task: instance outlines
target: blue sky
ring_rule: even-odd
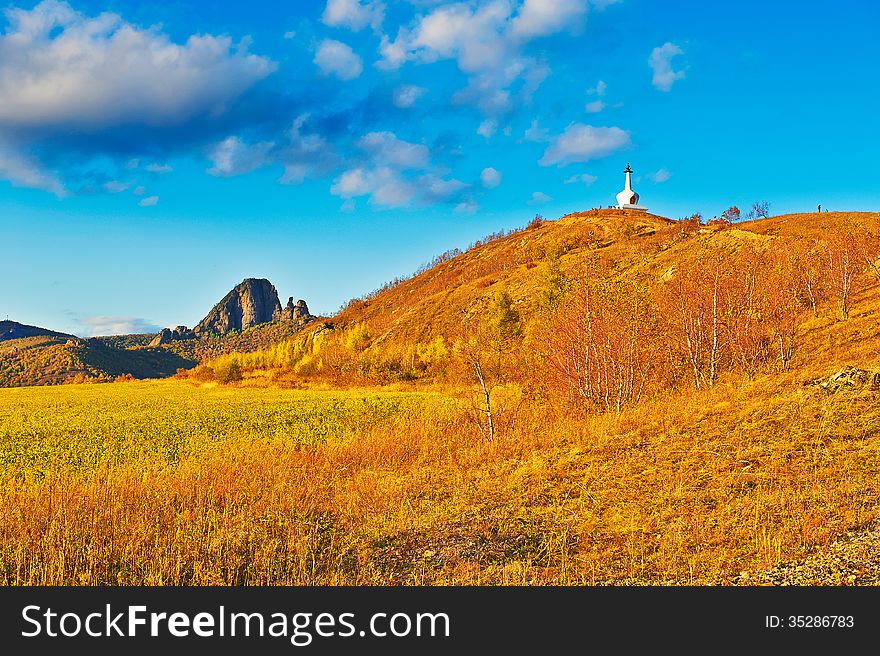
[[[877,68],[880,54],[875,35],[880,10],[874,2],[805,3],[620,0],[408,0],[333,0],[306,3],[174,2],[13,2],[0,19],[0,316],[82,335],[154,330],[162,325],[195,324],[226,291],[245,277],[268,277],[283,297],[305,298],[313,312],[327,313],[450,248],[466,246],[487,233],[523,225],[538,212],[549,218],[612,203],[630,161],[642,202],[657,214],[677,218],[698,211],[711,218],[733,203],[745,210],[754,200],[768,200],[773,213],[829,209],[880,210]]]

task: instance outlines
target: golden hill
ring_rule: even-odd
[[[499,294],[508,297],[524,332],[520,366],[548,368],[549,351],[573,347],[551,343],[584,319],[584,289],[595,296],[593,311],[602,314],[607,329],[620,337],[621,331],[644,331],[637,345],[655,344],[666,351],[661,359],[648,365],[652,378],[671,376],[677,386],[686,375],[715,379],[725,371],[746,375],[822,362],[818,355],[855,329],[860,315],[843,317],[858,298],[869,298],[880,277],[880,213],[794,214],[741,223],[678,221],[636,211],[595,210],[530,224],[527,228],[480,242],[462,254],[437,258],[433,267],[355,300],[316,331],[312,326],[290,341],[247,357],[233,355],[215,364],[253,370],[273,370],[272,378],[325,378],[354,385],[438,377],[447,381],[456,343],[462,346],[485,320]],[[702,342],[706,339],[716,342],[710,353]],[[707,327],[712,311],[714,301],[715,327]],[[639,303],[641,316],[626,304]],[[544,361],[522,362],[539,355]]]
[[[880,286],[876,271],[879,214],[796,215],[734,225],[674,222],[644,214],[594,212],[569,216],[491,240],[349,307],[322,327],[314,325],[270,348],[216,358],[194,371],[194,379],[0,390],[0,458],[8,465],[0,486],[1,583],[84,584],[725,584],[778,579],[769,569],[787,561],[825,562],[824,551],[838,536],[872,526],[880,517]],[[811,574],[801,584],[871,582],[871,570],[854,561],[847,571]],[[326,389],[397,381],[411,391]],[[486,406],[490,404],[496,432],[488,440]],[[860,557],[878,560],[876,549],[860,547]]]

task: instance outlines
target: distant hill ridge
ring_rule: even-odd
[[[68,334],[59,332],[35,326],[23,324],[9,320],[4,320],[0,322],[0,341],[5,341],[33,337],[40,337],[44,336],[48,337],[71,338],[75,336]]]
[[[232,352],[249,352],[269,347],[291,336],[313,318],[304,300],[295,303],[291,296],[286,306],[282,307],[275,287],[268,279],[248,278],[234,288],[191,330],[185,326],[162,330],[156,335],[116,335],[82,339],[76,336],[7,320],[0,323],[0,387],[55,384],[93,380],[111,380],[118,377],[159,378],[174,375],[178,369],[190,369],[203,359]]]

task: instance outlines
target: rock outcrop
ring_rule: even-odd
[[[311,317],[309,310],[305,301],[300,298],[294,305],[293,301],[293,297],[289,297],[287,304],[281,312],[280,319],[287,321],[295,321],[306,320]]]
[[[195,335],[202,336],[211,334],[224,335],[232,331],[240,331],[281,318],[281,307],[276,289],[269,280],[249,278],[240,283],[223,298],[194,329]]]
[[[880,373],[858,368],[851,366],[847,366],[830,377],[826,379],[817,379],[805,382],[805,386],[810,386],[817,387],[824,390],[829,393],[835,393],[842,390],[849,389],[857,389],[880,390]]]
[[[197,335],[185,325],[180,325],[173,329],[165,328],[149,343],[148,347],[156,347],[176,341],[196,339]]]

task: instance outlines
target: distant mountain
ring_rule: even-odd
[[[35,326],[23,324],[14,321],[4,320],[0,322],[0,341],[4,341],[32,337],[45,337],[74,338],[73,335],[58,332]]]
[[[162,330],[158,335],[119,335],[82,339],[72,335],[10,321],[0,321],[0,387],[61,384],[70,382],[107,381],[122,376],[137,378],[160,378],[172,376],[180,369],[190,369],[206,358],[234,352],[250,352],[270,347],[297,333],[312,317],[305,302],[301,300],[294,304],[293,298],[282,308],[275,288],[268,279],[245,279],[228,293],[192,331],[185,326]]]
[[[225,335],[233,331],[242,331],[266,323],[282,320],[303,322],[311,317],[305,302],[301,300],[294,304],[291,296],[286,307],[282,309],[276,288],[268,279],[248,278],[237,285],[201,320],[193,330],[196,336],[215,335]],[[178,326],[178,332],[183,328]]]

